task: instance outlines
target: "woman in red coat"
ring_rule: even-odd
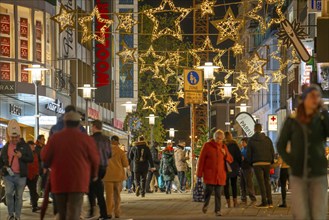
[[[206,214],[209,204],[211,195],[214,190],[215,192],[215,212],[217,216],[221,216],[221,186],[225,186],[226,182],[226,162],[231,163],[233,162],[233,159],[229,152],[227,148],[223,143],[224,136],[224,132],[222,130],[218,130],[214,133],[214,137],[215,138],[204,144],[199,158],[198,165],[197,177],[202,178],[205,184],[205,202],[202,210]]]

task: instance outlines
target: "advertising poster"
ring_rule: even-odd
[[[3,34],[10,35],[10,16],[6,14],[0,14],[0,33]]]
[[[41,21],[36,20],[36,27],[35,25],[36,31],[36,39],[41,41],[42,37],[42,25]]]
[[[28,82],[28,77],[29,75],[27,70],[24,69],[29,67],[27,66],[29,65],[22,64],[21,67],[21,82]]]
[[[36,45],[36,60],[40,62],[42,61],[42,48],[41,43],[37,42]]]
[[[20,36],[26,38],[28,38],[28,19],[26,18],[20,18]]]
[[[9,81],[10,79],[10,64],[5,62],[0,62],[0,80],[4,80]]]
[[[0,47],[1,45],[0,55],[6,57],[10,57],[10,38],[8,37],[0,37]]]
[[[28,41],[26,40],[20,40],[20,55],[22,59],[28,59]]]

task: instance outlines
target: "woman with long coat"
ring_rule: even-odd
[[[175,176],[177,173],[177,169],[175,164],[174,155],[174,150],[170,143],[163,152],[162,155],[162,157],[160,165],[160,174],[162,175],[165,182],[166,188],[166,194],[171,194],[171,188],[173,179],[174,181]]]
[[[203,178],[203,182],[205,183],[205,200],[204,205],[202,210],[204,214],[207,212],[212,192],[215,191],[215,210],[216,216],[221,216],[221,187],[226,185],[226,162],[231,163],[234,161],[226,146],[223,142],[224,136],[224,132],[221,130],[217,130],[214,134],[214,139],[213,139],[206,143],[204,145],[201,152],[198,163],[197,178]]]

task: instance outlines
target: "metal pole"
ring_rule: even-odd
[[[88,127],[88,117],[89,119],[88,110],[88,99],[85,99],[86,103],[85,116],[85,123],[87,134],[89,134]]]
[[[229,115],[230,113],[229,114],[230,108],[229,103],[230,105],[230,99],[227,99],[227,104],[226,109],[227,107],[226,112],[226,121],[227,125],[226,126],[226,130],[229,131],[230,125],[228,124],[230,121]]]
[[[34,82],[35,86],[35,95],[36,99],[35,108],[35,124],[34,135],[35,140],[36,140],[39,134],[39,95],[38,90],[39,82],[37,81]]]
[[[151,126],[151,147],[153,147],[154,143],[154,126],[153,125],[149,125]]]
[[[211,102],[210,87],[210,82],[211,84],[210,80],[205,81],[207,82],[207,111],[208,115],[207,113],[208,127],[208,137],[210,140],[211,136],[211,127],[212,129],[211,124]]]
[[[194,106],[195,105],[191,104],[190,109],[190,113],[191,131],[191,151],[190,155],[191,167],[191,192],[194,188],[194,176],[195,172],[194,155],[194,140],[195,136],[194,129],[194,114],[193,110]]]
[[[128,131],[127,129],[128,133],[128,138],[127,136],[128,140],[127,139],[128,148],[130,145],[130,121],[129,123],[130,120],[129,119],[130,117],[128,112],[127,119],[127,127]]]

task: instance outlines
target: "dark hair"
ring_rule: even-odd
[[[119,142],[119,137],[115,135],[114,134],[111,138],[111,141],[114,141]]]
[[[66,127],[70,128],[74,128],[79,126],[80,125],[80,121],[74,121],[66,120],[68,121],[64,121]]]
[[[40,139],[45,138],[45,136],[43,135],[38,135],[37,138],[37,140],[42,140]]]
[[[76,109],[74,105],[69,105],[65,107],[65,113],[71,112],[72,111],[76,112]]]
[[[28,141],[27,144],[30,145],[34,145],[36,144],[32,141]]]
[[[246,143],[248,143],[248,139],[249,138],[245,137],[240,140]]]
[[[262,125],[258,123],[256,123],[254,127],[255,132],[261,132],[262,130]]]
[[[227,131],[225,132],[224,133],[225,139],[228,140],[232,140],[232,136],[231,132]]]
[[[102,123],[100,120],[95,120],[91,123],[93,124],[91,125],[96,127],[96,129],[101,130],[102,130],[102,126],[103,128]]]

